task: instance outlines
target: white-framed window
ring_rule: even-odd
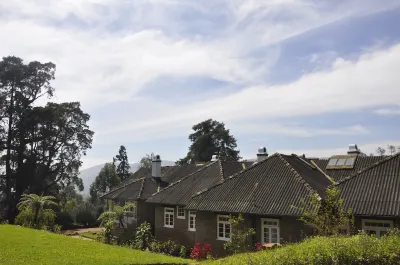
[[[177,218],[180,219],[185,219],[185,211],[183,206],[177,206]]]
[[[272,219],[262,218],[261,221],[262,232],[261,239],[262,244],[269,243],[279,243],[280,241],[279,219]]]
[[[188,214],[188,230],[191,231],[196,231],[196,212],[194,211],[189,211]]]
[[[131,216],[134,216],[136,211],[136,207],[131,207],[127,208],[124,212],[127,214]],[[124,205],[130,204],[134,203],[130,201],[125,201],[125,204]]]
[[[219,240],[223,240],[228,241],[230,240],[231,228],[231,224],[229,221],[230,217],[227,215],[217,215],[217,239]]]
[[[173,228],[174,228],[174,208],[165,207],[164,210],[164,227]]]
[[[362,219],[362,230],[363,230],[367,233],[373,235],[377,235],[375,236],[380,237],[387,233],[388,230],[393,228],[393,221],[391,220],[380,220],[366,219]]]

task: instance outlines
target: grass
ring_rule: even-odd
[[[97,233],[93,232],[83,232],[85,233],[80,233],[79,236],[87,238],[94,240],[96,240],[96,237]]]
[[[362,265],[400,265],[400,235],[386,236],[380,239],[373,236],[363,235],[358,235],[350,237],[317,237],[308,239],[301,243],[287,245],[274,249],[257,252],[234,255],[223,259],[205,262],[203,265],[230,265],[249,264],[272,265]]]
[[[0,225],[0,264],[5,264],[9,265],[16,264],[44,264],[48,265],[55,264],[59,265],[70,264],[102,265],[143,264],[188,264],[192,261],[183,259],[121,247],[108,245],[92,241],[55,234],[48,232],[35,230],[17,226],[7,225]]]

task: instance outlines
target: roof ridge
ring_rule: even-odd
[[[200,167],[199,169],[182,178],[177,181],[170,184],[165,188],[157,192],[152,194],[148,199],[149,199],[155,195],[162,192],[162,191],[166,190],[171,187],[176,185],[182,181],[199,172],[211,166],[212,165],[216,164],[217,161],[210,163]]]
[[[139,181],[140,180],[144,179],[146,177],[143,177],[139,178],[133,181],[123,185],[124,186],[116,187],[115,188],[100,196],[101,197],[103,197],[111,193],[126,187]]]
[[[138,195],[137,199],[141,199],[139,198],[141,197],[144,187],[145,182],[146,180],[144,176],[140,190],[138,194]]]
[[[230,180],[231,179],[235,178],[241,174],[263,163],[273,157],[277,155],[279,153],[274,153],[274,154],[259,162],[256,162],[254,163],[250,166],[232,175],[227,178],[223,179],[223,181],[212,186],[203,190],[202,190],[191,196],[191,198],[195,197],[204,193]]]
[[[300,180],[300,181],[309,191],[314,192],[321,198],[317,191],[312,188],[308,183],[290,164],[281,154],[278,154],[278,156],[285,164],[294,174],[296,178]]]
[[[399,156],[400,156],[400,151],[399,153],[389,156],[371,165],[360,170],[355,173],[348,176],[344,178],[335,184],[335,186],[340,185],[340,184],[349,180],[371,169],[380,165],[381,164],[386,163],[386,162]]]
[[[222,161],[218,159],[219,163],[218,162],[220,169],[220,173],[221,181],[225,180],[224,179],[224,171]]]

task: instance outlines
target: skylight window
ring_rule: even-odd
[[[335,166],[338,160],[339,159],[333,158],[331,158],[328,163],[328,166]]]
[[[332,156],[329,161],[326,168],[329,169],[350,169],[354,167],[355,162],[357,155],[341,155],[339,156]]]

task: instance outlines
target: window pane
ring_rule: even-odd
[[[328,166],[332,166],[336,165],[336,164],[338,160],[339,159],[332,158],[334,159],[330,159],[328,163]]]
[[[345,164],[346,160],[346,158],[342,158],[338,160],[336,165],[339,166],[343,166]]]
[[[347,158],[347,161],[346,159],[345,165],[352,166],[354,165],[355,159],[354,157],[350,157],[352,158]]]

